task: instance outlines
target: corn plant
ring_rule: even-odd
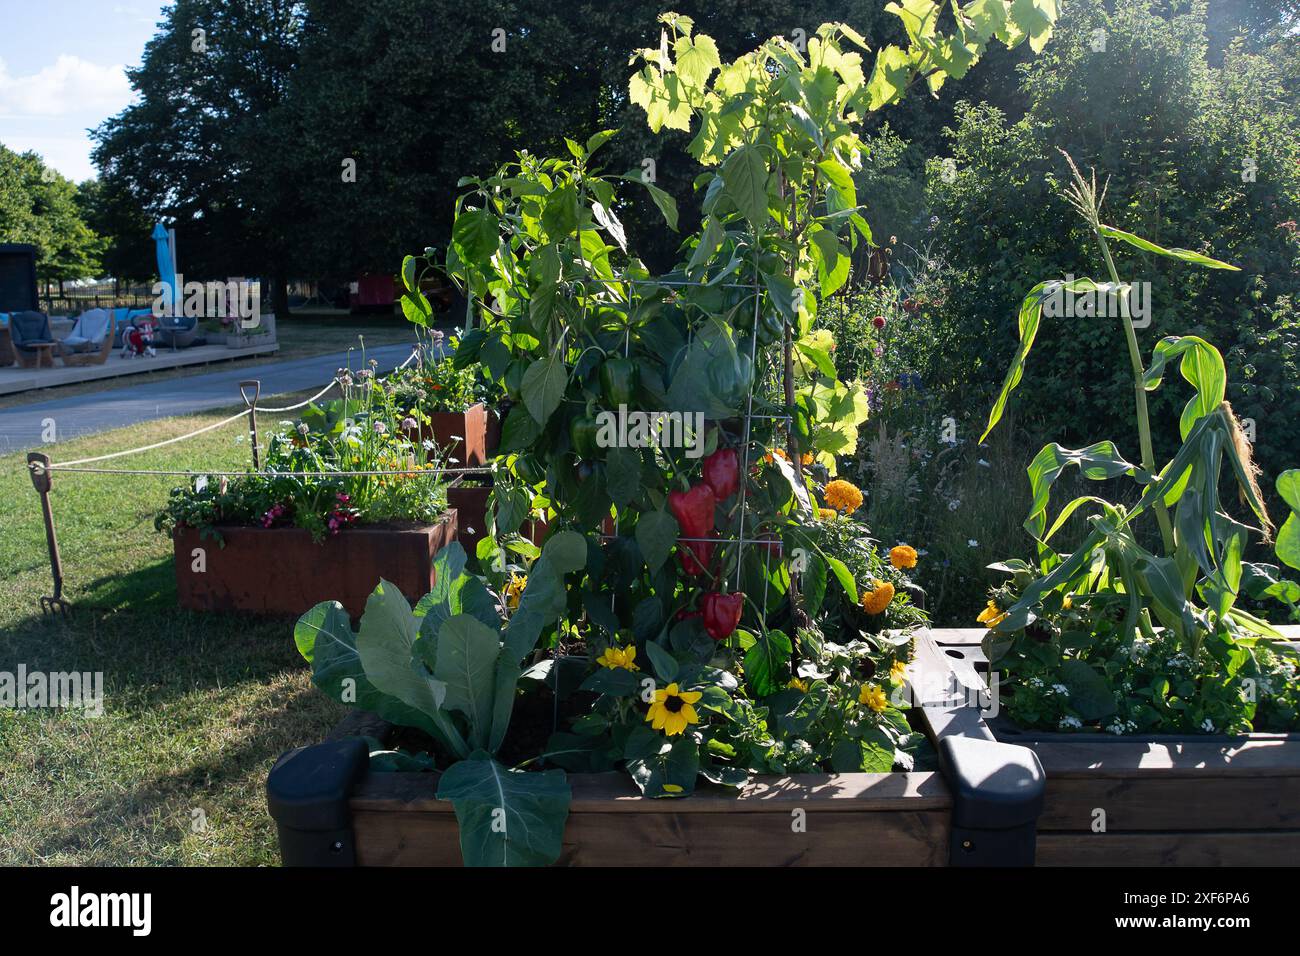
[[[1086,278],[1041,282],[1031,290],[1019,310],[1019,345],[988,421],[985,436],[998,424],[1012,392],[1019,384],[1047,302],[1066,292],[1114,297],[1131,364],[1139,458],[1135,463],[1122,456],[1116,443],[1106,439],[1076,450],[1048,443],[1028,465],[1033,505],[1023,526],[1036,541],[1037,565],[1016,559],[992,566],[1014,576],[982,617],[991,628],[984,647],[991,663],[1004,657],[1029,628],[1034,641],[1062,660],[1080,651],[1079,619],[1105,612],[1127,642],[1156,639],[1157,625],[1174,638],[1191,661],[1200,661],[1207,646],[1231,674],[1247,674],[1250,648],[1262,640],[1282,637],[1271,625],[1237,606],[1244,571],[1257,572],[1242,560],[1251,531],[1268,541],[1273,529],[1257,480],[1249,444],[1225,397],[1227,378],[1223,357],[1213,345],[1197,336],[1166,336],[1156,344],[1148,364],[1144,364],[1131,311],[1131,285],[1121,279],[1110,248],[1111,240],[1204,268],[1233,270],[1237,268],[1197,252],[1161,246],[1101,221],[1105,188],[1098,189],[1095,174],[1085,178],[1067,155],[1072,181],[1065,196],[1093,233],[1108,275],[1107,282]],[[1175,362],[1194,391],[1178,422],[1182,443],[1170,461],[1157,468],[1147,396],[1163,384],[1168,367]],[[1093,495],[1079,496],[1064,506],[1049,523],[1050,492],[1055,481],[1070,466],[1092,481],[1129,477],[1142,491],[1136,504],[1128,508]],[[1058,553],[1052,541],[1069,517],[1083,508],[1091,508],[1088,535],[1072,550]],[[1253,526],[1233,517],[1220,494],[1220,475],[1226,461]],[[1154,521],[1159,533],[1159,551],[1147,548],[1138,533],[1141,522]],[[1108,704],[1103,698],[1095,716],[1105,716]]]

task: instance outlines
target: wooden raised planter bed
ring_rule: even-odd
[[[299,615],[321,601],[339,600],[354,619],[361,615],[367,598],[381,577],[393,583],[408,599],[416,600],[431,590],[434,582],[433,557],[457,536],[457,512],[450,507],[436,523],[350,528],[317,544],[306,530],[297,528],[219,527],[225,546],[212,539],[201,539],[196,529],[179,529],[173,534],[178,597],[181,607],[207,611],[245,611],[270,614]],[[195,552],[202,548],[201,562]]]
[[[1002,718],[986,720],[973,707],[955,721],[951,713],[925,707],[938,736],[960,733],[1029,748],[1040,762],[1047,781],[1043,804],[1037,823],[1037,863],[1041,865],[1294,865],[1300,858],[1300,734],[1251,734],[1239,736],[1123,737],[1101,734],[1067,734],[1020,730]],[[979,644],[984,630],[937,629],[918,642],[919,661],[933,673],[946,669],[965,692],[984,684],[981,674],[988,666]],[[1282,628],[1300,637],[1300,629]]]
[[[757,776],[738,792],[706,785],[683,799],[644,799],[625,774],[568,774],[573,796],[559,865],[845,866],[1017,865],[1033,861],[1033,821],[1041,804],[1042,780],[1028,751],[1015,746],[951,740],[942,748],[943,771]],[[268,805],[277,825],[285,865],[460,865],[459,830],[451,803],[436,799],[437,773],[370,772],[367,748],[360,735],[386,740],[393,728],[373,715],[354,711],[324,743],[283,754],[268,778]]]

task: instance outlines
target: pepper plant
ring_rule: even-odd
[[[409,256],[403,264],[403,310],[417,324],[433,313],[420,287],[429,270],[441,269],[465,292],[469,313],[455,363],[480,363],[508,397],[485,537],[478,548],[483,590],[508,611],[509,595],[522,587],[521,611],[536,587],[549,612],[528,648],[512,640],[513,620],[499,640],[494,701],[505,706],[521,652],[539,659],[525,673],[565,697],[571,648],[583,649],[579,693],[592,701],[587,712],[554,734],[539,762],[582,771],[623,767],[647,797],[690,794],[698,778],[736,787],[752,773],[814,768],[881,771],[909,764],[916,739],[890,697],[901,681],[908,637],[886,633],[886,621],[919,621],[899,581],[865,580],[861,615],[822,613],[834,602],[856,609],[860,590],[856,571],[823,542],[852,541],[855,569],[878,567],[864,530],[841,532],[863,500],[860,491],[836,477],[838,454],[852,451],[869,406],[861,385],[838,380],[831,354],[835,341],[816,319],[822,302],[846,286],[852,250],[873,239],[853,181],[865,148],[855,128],[919,80],[933,89],[968,70],[993,40],[1042,48],[1056,17],[1056,0],[978,0],[953,6],[954,30],[941,33],[935,0],[904,0],[888,7],[905,25],[909,45],[872,52],[865,39],[844,24],[824,24],[804,49],[779,36],[727,65],[686,16],[664,14],[659,46],[638,51],[628,94],[652,127],[694,131],[690,152],[700,164],[701,229],[683,241],[677,268],[654,277],[636,257],[618,215],[623,189],[644,187],[675,231],[676,202],[637,171],[618,176],[600,168],[601,148],[616,131],[566,141],[568,156],[543,158],[524,153],[486,178],[466,178],[445,260]],[[467,862],[532,862],[546,855],[533,845],[511,849],[517,830],[486,825],[499,800],[482,781],[487,773],[525,775],[490,761],[493,739],[464,747],[439,723],[430,735],[456,759],[449,776],[476,759],[471,784],[454,792]],[[397,681],[437,678],[451,609],[434,654],[408,651],[409,623],[376,621],[395,651]],[[469,711],[446,697],[453,727],[464,737]],[[549,556],[562,539],[564,562]]]
[[[1163,247],[1101,221],[1104,193],[1093,176],[1085,178],[1067,157],[1073,180],[1065,195],[1095,237],[1109,280],[1075,279],[1038,283],[1024,300],[1019,313],[1020,344],[987,424],[985,436],[998,424],[1012,391],[1018,386],[1046,304],[1064,292],[1114,298],[1128,349],[1134,386],[1139,461],[1131,463],[1109,439],[1075,450],[1054,443],[1043,447],[1028,467],[1033,505],[1024,526],[1036,543],[1037,563],[1014,560],[993,566],[1012,575],[1009,585],[997,590],[981,619],[991,629],[983,644],[989,660],[1025,681],[1014,691],[1012,713],[1033,723],[1050,716],[1060,728],[1074,728],[1093,720],[1118,733],[1152,729],[1244,732],[1251,728],[1259,702],[1255,692],[1277,668],[1276,652],[1287,653],[1275,628],[1238,605],[1244,573],[1260,579],[1269,573],[1243,560],[1251,531],[1267,542],[1273,529],[1258,483],[1250,446],[1225,397],[1227,378],[1223,357],[1213,345],[1197,336],[1167,336],[1158,342],[1145,366],[1130,309],[1130,285],[1120,279],[1110,241],[1206,268],[1236,271],[1236,267],[1191,250]],[[1146,396],[1161,386],[1169,366],[1175,363],[1194,391],[1177,422],[1182,441],[1172,460],[1157,468]],[[1132,479],[1140,494],[1130,507],[1090,495],[1079,496],[1064,506],[1049,525],[1050,492],[1059,475],[1072,466],[1089,480]],[[1072,551],[1057,552],[1052,541],[1071,515],[1090,507],[1089,533]],[[1219,489],[1225,463],[1254,528],[1231,515]],[[1136,666],[1153,648],[1178,666],[1156,668]],[[1070,705],[1055,706],[1033,690],[1054,684]],[[1290,593],[1281,583],[1272,597]]]

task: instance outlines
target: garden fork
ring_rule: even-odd
[[[40,496],[54,586],[53,596],[40,596],[39,603],[43,614],[53,616],[57,611],[67,618],[71,605],[62,597],[63,581],[61,561],[49,493],[51,489],[50,458],[42,453],[29,453],[27,457],[30,476],[34,487]]]

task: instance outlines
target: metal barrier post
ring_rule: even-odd
[[[33,452],[28,454],[27,458],[30,477],[33,485],[40,497],[54,586],[53,596],[42,596],[39,600],[42,613],[52,615],[56,610],[66,616],[69,611],[68,602],[62,597],[63,577],[60,555],[49,494],[52,487],[50,469],[51,461],[48,455]]]
[[[260,380],[246,380],[239,383],[240,393],[248,409],[249,417],[249,428],[252,462],[254,471],[260,470],[259,462],[256,417],[256,406],[260,393]],[[250,400],[246,388],[253,388],[253,395]]]

